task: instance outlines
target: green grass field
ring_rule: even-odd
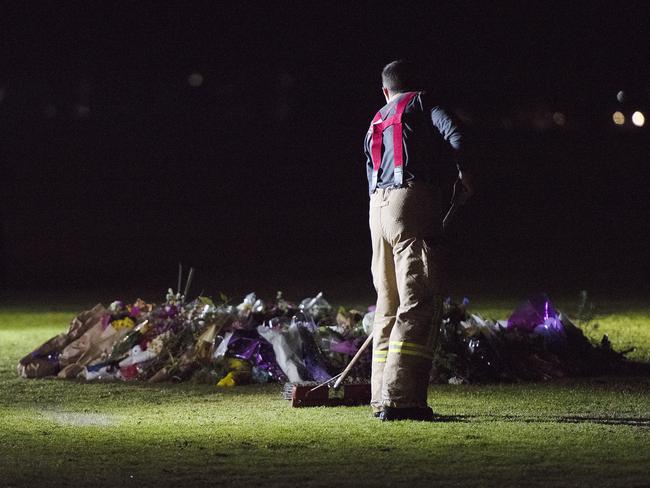
[[[224,390],[208,385],[185,384],[87,383],[52,380],[23,380],[14,373],[17,360],[43,341],[60,332],[80,309],[49,310],[6,306],[0,310],[0,486],[171,486],[501,486],[643,487],[650,485],[650,377],[607,377],[564,380],[533,384],[433,386],[429,394],[430,405],[448,420],[436,423],[381,423],[371,417],[368,407],[293,409],[280,397],[281,385],[245,386]],[[600,327],[588,331],[596,337],[607,332],[615,348],[638,346],[629,357],[650,363],[650,310],[638,305],[610,304],[596,320]],[[477,303],[471,310],[496,318],[505,318],[515,303]]]

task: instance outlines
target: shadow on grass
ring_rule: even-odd
[[[501,415],[484,415],[480,416],[468,415],[444,415],[436,414],[432,423],[471,423],[478,424],[488,422],[534,423],[580,424],[583,423],[640,427],[650,427],[650,418],[618,417],[574,416],[559,416],[539,417],[523,416]]]
[[[472,416],[464,415],[444,415],[436,414],[433,422],[438,423],[457,423],[455,422],[466,423],[470,422],[474,419]]]
[[[584,422],[611,425],[625,425],[643,427],[650,427],[650,418],[619,418],[597,417],[563,416],[565,417],[558,417],[555,421],[559,423],[586,423]]]
[[[638,427],[650,427],[650,418],[624,417],[609,417],[587,416],[554,416],[542,417],[520,416],[505,415],[465,416],[460,415],[467,421],[475,421],[479,422],[483,421],[498,422],[544,423],[575,424],[588,423],[610,425],[624,425]]]

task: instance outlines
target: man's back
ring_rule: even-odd
[[[403,183],[416,180],[439,188],[442,177],[450,166],[458,165],[464,150],[464,142],[459,123],[426,92],[416,92],[405,105],[401,120],[403,164]],[[383,131],[382,140],[381,162],[377,172],[376,188],[387,188],[400,185],[395,181],[394,134],[397,126],[391,124]],[[370,194],[373,190],[372,180],[374,168],[372,150],[373,139],[379,135],[373,136],[373,123],[366,135],[364,147],[367,160],[366,164]],[[414,92],[399,93],[379,110],[378,114],[383,121],[395,115],[399,102]]]

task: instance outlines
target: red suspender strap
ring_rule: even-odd
[[[417,92],[408,92],[401,97],[397,103],[395,113],[391,116],[382,121],[381,116],[381,112],[377,112],[371,124],[371,156],[373,164],[373,171],[371,185],[371,193],[376,188],[377,184],[378,172],[381,165],[383,134],[386,128],[393,126],[394,177],[393,182],[395,186],[401,186],[403,182],[403,143],[402,116],[406,106],[417,94]]]
[[[381,117],[381,112],[379,111],[375,116],[371,124],[372,135],[371,138],[371,154],[373,165],[374,172],[377,172],[381,164],[381,160],[382,138],[383,127]]]

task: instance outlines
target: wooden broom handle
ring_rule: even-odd
[[[334,384],[332,389],[338,389],[349,373],[361,356],[366,349],[372,341],[372,333],[371,333],[348,364]]]

